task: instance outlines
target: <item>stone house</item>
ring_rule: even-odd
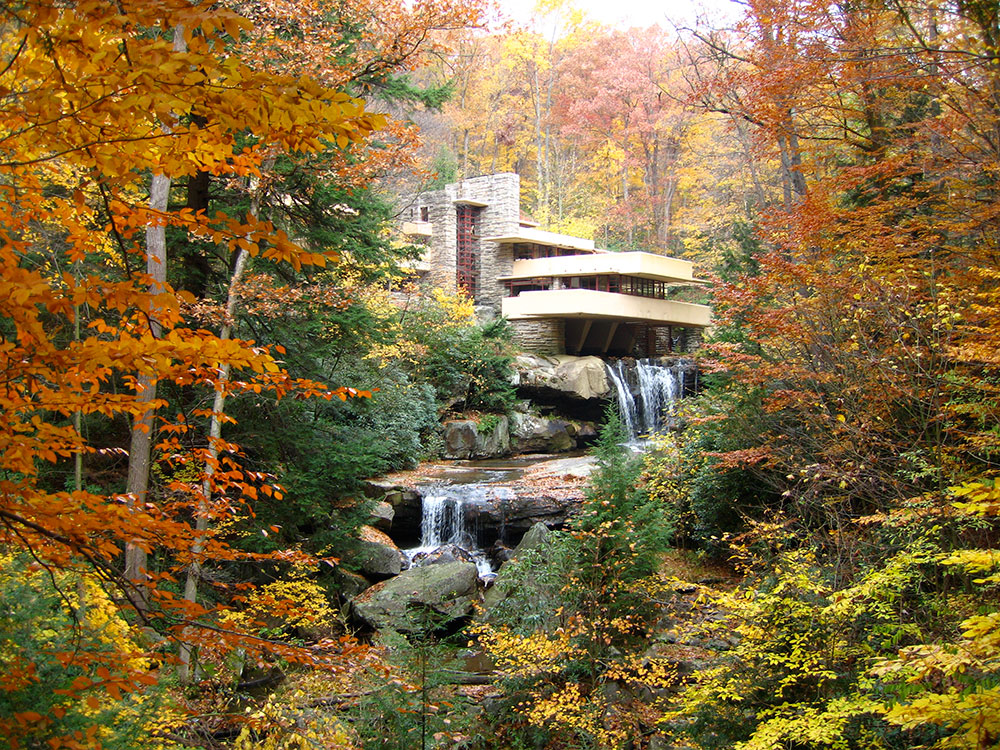
[[[412,196],[403,212],[402,232],[412,241],[423,243],[427,249],[414,270],[429,284],[452,290],[460,286],[471,295],[482,317],[502,315],[510,320],[520,349],[545,355],[656,356],[692,350],[699,344],[702,331],[712,324],[710,307],[672,299],[677,287],[704,284],[694,276],[691,262],[648,252],[613,252],[596,248],[593,241],[542,230],[521,216],[519,176],[510,172],[471,178]]]

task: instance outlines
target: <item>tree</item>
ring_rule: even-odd
[[[830,4],[753,2],[736,38],[705,35],[722,72],[707,90],[713,106],[742,119],[757,145],[779,157],[785,199],[780,210],[763,215],[754,230],[755,247],[716,284],[713,392],[692,413],[692,429],[680,438],[688,482],[673,485],[690,527],[707,529],[701,544],[722,553],[755,557],[741,593],[721,597],[741,638],[685,690],[685,703],[672,717],[700,746],[907,747],[988,747],[996,743],[995,601],[984,593],[996,584],[995,516],[996,426],[996,328],[983,317],[996,313],[997,264],[995,142],[987,133],[995,124],[996,14],[973,3]]]
[[[983,316],[994,310],[996,261],[994,147],[985,132],[995,117],[987,94],[996,79],[987,55],[978,54],[992,34],[988,21],[961,5],[942,6],[930,15],[917,6],[818,8],[806,3],[777,9],[753,4],[745,28],[777,23],[795,38],[777,50],[767,34],[746,36],[726,80],[751,81],[774,70],[776,76],[746,89],[742,112],[764,140],[789,147],[789,126],[774,102],[791,103],[798,129],[802,186],[786,209],[762,221],[758,231],[765,248],[754,271],[716,288],[716,312],[729,337],[714,347],[730,379],[730,392],[747,407],[756,399],[759,431],[742,433],[745,443],[722,460],[721,469],[748,471],[808,523],[838,529],[849,519],[932,489],[937,492],[995,462],[995,442],[983,432],[995,406],[995,367]],[[968,55],[976,59],[966,75],[957,61]]]
[[[4,21],[0,161],[2,186],[0,243],[3,406],[0,520],[4,545],[30,554],[39,565],[58,570],[74,569],[120,588],[134,600],[135,590],[122,580],[118,563],[123,544],[162,551],[165,570],[149,572],[154,609],[140,621],[174,634],[207,611],[178,599],[155,581],[202,555],[226,560],[235,553],[209,533],[196,550],[195,516],[220,517],[258,492],[275,492],[269,478],[245,475],[229,444],[215,462],[212,498],[195,482],[214,448],[192,447],[179,438],[200,425],[185,418],[159,425],[158,463],[176,478],[166,502],[124,496],[111,490],[64,489],[57,473],[74,455],[100,461],[102,456],[72,424],[75,412],[96,423],[143,418],[165,405],[163,399],[142,400],[140,381],[239,391],[270,388],[274,393],[348,397],[348,392],[289,378],[266,348],[185,325],[181,306],[194,300],[140,270],[147,253],[140,240],[146,227],[166,224],[224,247],[293,266],[326,264],[331,257],[298,247],[269,221],[150,206],[146,199],[148,174],[185,178],[202,170],[240,180],[256,175],[270,148],[298,151],[349,147],[375,130],[382,119],[365,113],[362,102],[303,78],[295,79],[253,71],[225,50],[249,25],[235,14],[179,0],[154,6],[136,3],[63,6],[46,2],[16,9]],[[74,683],[67,697],[143,684],[148,675],[124,661],[115,666],[117,676]],[[92,673],[95,656],[84,651],[55,654],[62,663]],[[70,336],[76,315],[83,316],[79,341]],[[225,632],[201,630],[201,639],[224,637]],[[223,367],[238,375],[226,382],[217,379]],[[253,651],[266,643],[252,638],[243,642]],[[172,44],[175,28],[187,47]]]
[[[480,643],[496,662],[517,709],[531,725],[575,742],[603,748],[618,748],[640,731],[642,719],[633,695],[644,690],[662,690],[676,678],[667,662],[646,654],[648,635],[658,616],[657,592],[663,587],[657,573],[670,531],[658,502],[651,499],[639,480],[643,462],[624,445],[627,436],[617,413],[611,408],[596,451],[597,461],[584,505],[570,532],[552,532],[552,537],[504,570],[497,583],[517,604],[505,603],[477,633]],[[616,699],[612,684],[629,692]]]

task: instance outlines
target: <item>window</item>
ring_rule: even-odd
[[[457,229],[457,235],[456,282],[459,287],[464,289],[470,296],[475,297],[478,291],[479,271],[479,249],[477,232],[481,208],[463,204],[456,207]]]

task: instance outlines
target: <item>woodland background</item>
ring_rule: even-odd
[[[179,0],[61,3],[6,4],[0,46],[0,467],[0,734],[11,747],[500,747],[987,748],[1000,745],[1000,614],[997,610],[998,418],[998,181],[1000,177],[1000,15],[991,1],[749,2],[734,28],[608,30],[563,6],[545,7],[559,32],[548,35],[495,23],[485,7],[447,2],[230,2],[211,7]],[[469,637],[494,657],[501,694],[481,713],[438,670],[455,648],[432,634],[356,641],[337,608],[336,569],[350,570],[354,530],[366,514],[359,481],[432,455],[442,408],[501,414],[514,400],[507,378],[511,353],[503,325],[476,326],[468,299],[408,287],[404,264],[417,250],[392,238],[393,196],[415,187],[505,169],[520,173],[527,211],[548,228],[589,237],[613,249],[644,248],[692,259],[711,275],[718,327],[700,356],[711,382],[686,408],[686,425],[639,463],[620,453],[613,416],[598,452],[600,464],[581,518],[543,553],[518,561],[504,608]],[[696,674],[680,674],[668,645],[686,631],[737,636],[710,653]],[[714,562],[739,573],[736,585],[689,584],[673,578]],[[675,611],[676,593],[694,589],[715,615],[685,620]]]

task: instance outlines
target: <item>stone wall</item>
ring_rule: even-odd
[[[516,231],[519,225],[520,209],[519,176],[511,172],[466,179],[460,182],[447,185],[444,189],[418,194],[411,203],[410,216],[417,220],[421,218],[423,208],[427,209],[427,219],[432,225],[432,234],[426,259],[430,267],[426,279],[431,285],[454,291],[456,286],[457,230],[456,202],[465,201],[484,205],[479,216],[478,236],[483,237],[503,235]],[[491,308],[498,315],[505,287],[496,278],[509,271],[512,254],[509,262],[501,258],[502,246],[497,243],[479,240],[479,282],[475,301],[478,306]],[[510,246],[506,246],[506,253],[511,254]]]
[[[543,319],[541,320],[519,320],[511,321],[514,333],[514,343],[523,351],[549,356],[565,353],[565,332],[564,321],[560,319]]]
[[[498,236],[516,232],[519,226],[520,210],[520,183],[518,174],[504,173],[466,180],[459,184],[461,197],[480,201],[488,204],[482,211],[479,233],[481,237]],[[476,304],[493,306],[498,314],[505,291],[502,283],[497,278],[509,271],[509,266],[503,263],[504,245],[480,240],[480,277],[476,300]],[[506,252],[512,255],[512,250],[508,244]]]
[[[679,351],[690,353],[696,352],[702,346],[704,330],[696,327],[681,329],[681,348]]]

